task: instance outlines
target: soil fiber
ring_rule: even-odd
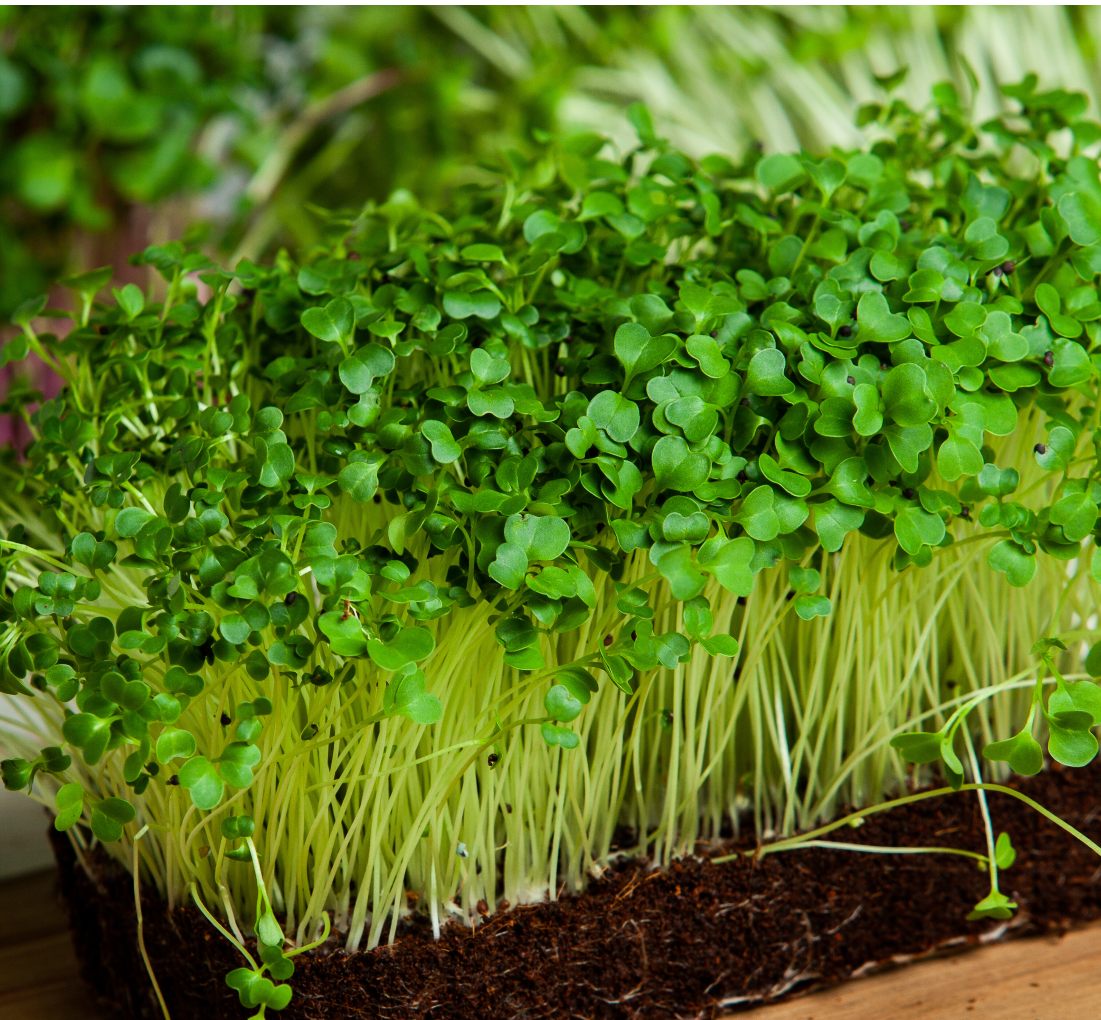
[[[578,896],[500,911],[473,929],[452,924],[436,942],[425,928],[411,925],[393,945],[349,955],[335,946],[295,958],[294,1000],[279,1017],[293,1020],[370,1018],[472,1020],[547,1018],[709,1018],[925,955],[1004,936],[1054,930],[1101,916],[1101,858],[1011,797],[989,795],[995,830],[1009,832],[1018,851],[1017,863],[1002,876],[1002,889],[1021,905],[1013,922],[967,922],[966,913],[987,891],[987,879],[972,859],[943,855],[884,855],[812,848],[716,865],[706,859],[731,847],[700,847],[700,854],[657,871],[636,860],[617,865]],[[137,947],[131,881],[116,869],[101,866],[95,883],[77,865],[67,840],[56,839],[62,885],[85,978],[118,1018],[160,1018]],[[155,901],[143,902],[145,944],[174,1020],[233,1020],[246,1014],[224,983],[225,974],[243,961],[192,907],[167,911]],[[869,844],[954,846],[984,851],[985,841],[976,796],[961,793],[887,812],[832,838]],[[1101,842],[1100,766],[1082,770],[1053,769],[1022,784],[1032,797]]]

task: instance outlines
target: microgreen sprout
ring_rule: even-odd
[[[1,509],[0,688],[21,711],[3,781],[53,799],[59,828],[85,827],[120,856],[142,830],[145,872],[170,903],[190,894],[247,959],[229,978],[246,1009],[281,1009],[290,999],[290,959],[330,918],[350,950],[392,938],[414,892],[431,923],[580,886],[624,823],[640,833],[638,850],[664,862],[730,823],[780,837],[769,853],[834,832],[843,804],[859,804],[854,818],[945,792],[894,793],[938,767],[954,790],[1028,797],[995,780],[1039,770],[1044,754],[1076,767],[1096,756],[1101,658],[1090,621],[1099,591],[1098,362],[1101,182],[1092,152],[1100,132],[1066,96],[1025,87],[1009,93],[1023,110],[974,129],[949,91],[924,113],[895,104],[881,112],[888,138],[863,151],[694,161],[658,141],[639,110],[640,146],[619,158],[597,137],[569,138],[496,180],[456,192],[446,218],[403,193],[368,207],[315,254],[223,269],[175,244],[148,249],[141,259],[164,276],[163,295],[81,284],[81,312],[63,338],[40,329],[36,302],[0,361],[42,350],[66,377],[54,400],[12,399],[34,436],[24,465],[9,456]],[[1013,855],[982,802],[991,888],[976,917],[1012,910],[997,881]],[[249,954],[235,917],[251,917],[259,960]]]

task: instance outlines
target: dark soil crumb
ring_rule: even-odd
[[[942,855],[885,855],[814,849],[715,865],[705,858],[730,847],[713,847],[658,871],[637,860],[616,866],[581,895],[496,913],[475,929],[449,926],[437,942],[420,927],[411,927],[392,945],[367,952],[320,951],[295,958],[294,1001],[279,1017],[298,1020],[371,1018],[465,1020],[518,1020],[522,1018],[704,1018],[838,981],[917,955],[972,944],[999,934],[1004,922],[966,922],[967,911],[987,892],[986,876],[970,860]],[[1057,930],[1101,916],[1101,862],[1087,848],[1011,797],[989,795],[995,828],[1011,833],[1019,858],[1001,885],[1022,907],[1005,935]],[[118,1018],[159,1018],[137,950],[130,879],[105,867],[98,888],[76,864],[68,842],[57,839],[63,896],[70,906],[75,942],[89,982]],[[154,901],[143,905],[146,946],[175,1020],[230,1020],[247,1015],[223,980],[242,961],[193,908],[166,911]],[[984,850],[984,835],[974,794],[933,799],[879,816],[832,838],[886,845],[942,845]],[[1101,766],[1075,771],[1057,768],[1023,783],[1029,794],[1092,837],[1101,841],[1101,803],[1096,792]]]

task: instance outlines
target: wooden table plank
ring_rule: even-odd
[[[740,1014],[756,1020],[960,1020],[996,1017],[1000,1020],[1076,1020],[1101,1016],[1096,982],[1101,971],[1101,926],[1095,925],[1058,937],[1036,937],[985,946],[965,953],[923,961],[794,1000]]]
[[[79,978],[68,930],[49,935],[40,936],[21,945],[9,944],[0,950],[0,1020],[71,1020],[106,1020],[96,1007],[91,995]]]
[[[0,1020],[106,1020],[80,979],[65,916],[56,898],[54,873],[41,872],[0,884]]]
[[[52,870],[27,875],[17,880],[8,880],[0,884],[0,951],[15,943],[21,943],[67,929],[64,915],[57,902],[55,890],[56,878]],[[0,983],[4,979],[0,973]]]

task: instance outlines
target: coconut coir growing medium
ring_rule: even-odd
[[[970,859],[943,855],[882,855],[813,848],[714,865],[704,855],[729,852],[730,846],[701,848],[701,855],[656,871],[638,860],[621,863],[579,895],[498,912],[473,929],[453,924],[435,941],[425,926],[409,925],[395,944],[351,955],[333,946],[295,958],[294,1001],[279,1017],[294,1020],[373,1018],[471,1020],[539,1018],[713,1018],[737,1006],[768,1001],[916,955],[993,936],[1005,922],[968,922],[965,915],[988,890],[986,877]],[[1101,862],[1087,848],[1013,798],[989,795],[995,830],[1009,832],[1018,851],[1018,862],[1002,876],[1001,888],[1021,905],[1008,933],[1047,931],[1101,916]],[[86,978],[117,1018],[160,1018],[137,947],[131,880],[112,865],[100,865],[98,888],[76,864],[67,841],[58,838],[61,880]],[[230,1020],[247,1015],[223,981],[226,973],[244,962],[193,907],[166,912],[155,900],[144,901],[145,944],[174,1020]],[[985,838],[976,796],[960,793],[886,812],[835,838],[878,845],[952,846],[985,851]],[[1029,794],[1095,839],[1101,841],[1100,767],[1074,771],[1057,768],[1023,783]]]

